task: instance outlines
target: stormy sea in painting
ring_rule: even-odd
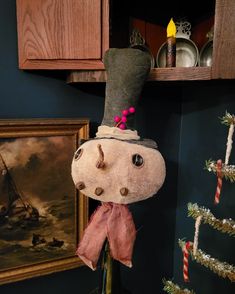
[[[56,136],[54,137],[22,138],[14,140],[3,139],[0,143],[0,271],[52,260],[59,259],[75,255],[76,245],[76,203],[75,199],[76,195],[74,185],[71,178],[70,168],[74,150],[72,139],[68,136]]]
[[[75,221],[73,213],[74,209],[74,199],[65,197],[64,199],[43,203],[43,206],[39,210],[40,215],[38,221],[22,220],[20,221],[12,219],[0,225],[0,266],[1,270],[8,268],[21,266],[34,263],[73,255],[75,251],[75,246],[76,242],[75,238],[74,225]],[[71,219],[74,220],[72,224]]]

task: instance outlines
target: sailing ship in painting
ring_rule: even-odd
[[[39,214],[39,210],[30,203],[29,200],[26,200],[22,191],[20,191],[8,169],[6,164],[1,154],[0,155],[0,160],[2,168],[2,179],[3,177],[2,186],[2,196],[6,195],[5,199],[0,206],[0,226],[4,224],[8,224],[7,228],[11,229],[13,225],[19,225],[23,228],[31,226],[31,227],[36,226],[39,221],[39,218],[47,218]],[[51,241],[48,241],[40,234],[33,233],[32,239],[32,243],[33,247],[41,245],[53,247],[59,247],[63,246],[64,242],[63,240],[59,240],[53,237]]]
[[[18,189],[14,180],[10,173],[4,160],[0,153],[0,166],[2,166],[1,172],[2,174],[2,200],[0,203],[0,225],[5,223],[11,221],[11,223],[25,223],[29,224],[34,222],[38,222],[40,216],[38,209],[31,204],[27,199],[27,202],[24,198],[23,192]]]
[[[8,269],[61,258],[71,257],[76,249],[76,224],[75,189],[71,179],[70,170],[71,161],[74,151],[72,138],[65,136],[59,137],[49,137],[6,139],[0,140],[0,272]]]

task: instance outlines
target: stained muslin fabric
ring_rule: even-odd
[[[83,260],[83,262],[93,270],[95,270],[98,262],[101,250],[106,239],[107,238],[109,242],[111,256],[128,267],[132,267],[132,255],[134,243],[136,236],[136,231],[131,212],[130,212],[126,204],[119,204],[108,202],[109,203],[104,203],[96,209],[92,216],[81,241],[78,246],[76,254]]]

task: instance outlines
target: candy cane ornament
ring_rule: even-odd
[[[220,196],[222,187],[222,161],[220,158],[217,162],[217,167],[216,165],[217,171],[217,184],[215,196],[214,203],[217,204],[218,204],[220,200]]]
[[[195,256],[197,252],[198,245],[199,229],[201,223],[202,217],[203,216],[199,215],[196,220],[195,223],[195,232],[193,246],[193,255]]]
[[[232,149],[233,140],[232,139],[234,131],[234,123],[231,123],[229,129],[227,140],[226,156],[225,157],[225,165],[228,165],[230,156]]]
[[[183,277],[185,282],[189,282],[188,265],[189,251],[192,247],[192,244],[189,240],[185,245],[183,249]]]

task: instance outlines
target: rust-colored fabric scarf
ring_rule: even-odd
[[[105,239],[107,238],[109,242],[111,256],[125,265],[132,268],[132,255],[134,243],[136,235],[136,231],[132,216],[127,206],[123,204],[117,204],[108,202],[110,203],[102,203],[102,205],[98,207],[91,217],[90,221],[85,231],[76,253],[92,270],[95,270]]]

